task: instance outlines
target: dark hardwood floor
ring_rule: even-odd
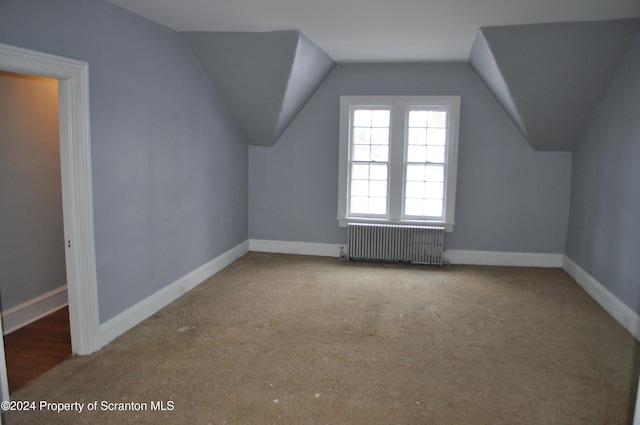
[[[18,389],[23,387],[32,380],[61,363],[72,355],[68,306],[5,336],[4,335],[5,353],[7,366],[9,389],[11,394]]]

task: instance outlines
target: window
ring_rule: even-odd
[[[363,221],[441,225],[451,230],[454,223],[455,193],[460,98],[456,96],[446,97],[412,97],[342,96],[341,101],[340,150],[338,217],[341,226],[345,226],[348,222]]]

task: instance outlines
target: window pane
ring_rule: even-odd
[[[364,109],[359,109],[354,111],[353,120],[353,126],[360,127],[371,127],[371,119],[372,111]]]
[[[368,198],[362,197],[357,197],[351,196],[350,201],[350,213],[361,214],[366,214],[368,211]]]
[[[371,143],[373,144],[377,144],[388,145],[389,141],[389,129],[387,128],[375,128],[371,130]]]
[[[441,217],[443,212],[444,184],[444,165],[430,165],[434,164],[444,164],[445,158],[445,146],[447,142],[447,111],[426,109],[419,111],[410,111],[408,121],[407,152],[405,182],[404,215],[415,217]]]
[[[387,180],[387,165],[385,164],[373,164],[371,165],[370,166],[370,179],[375,180]]]
[[[365,180],[369,178],[369,165],[367,164],[353,164],[352,166],[351,177],[353,179],[358,179]]]
[[[426,148],[423,146],[408,146],[407,153],[407,162],[425,162],[427,158],[426,152]]]
[[[384,145],[374,145],[372,146],[371,147],[371,160],[373,161],[382,162],[386,162],[388,159],[388,146]]]
[[[375,214],[382,215],[386,214],[386,198],[369,198],[369,209],[368,213],[371,214]]]
[[[444,163],[444,153],[445,149],[444,146],[428,146],[426,153],[426,161],[434,163]]]
[[[355,145],[353,146],[352,155],[352,160],[355,161],[370,161],[370,146],[368,145]]]
[[[371,122],[372,127],[383,127],[388,128],[390,123],[390,110],[373,110],[372,113],[372,124]]]
[[[369,195],[373,197],[382,197],[386,198],[387,194],[387,182],[385,181],[371,181],[369,184]]]
[[[446,128],[446,121],[447,111],[433,111],[433,110],[428,112],[428,127],[435,127]]]
[[[404,215],[411,217],[429,217],[438,218],[442,217],[444,192],[444,166],[440,165],[414,164],[407,164],[406,169],[406,174],[404,200],[405,208]]]
[[[419,199],[405,199],[405,215],[412,216],[423,216],[423,201]]]
[[[387,179],[388,171],[388,164],[366,163],[351,162],[349,210],[347,213],[357,215],[387,215],[387,205],[388,183]],[[353,145],[354,152],[359,148],[364,151],[366,149],[378,150],[377,155],[382,156],[388,155],[388,146],[373,146],[363,145],[357,146]]]
[[[409,127],[426,127],[427,123],[428,111],[409,111]]]
[[[439,200],[443,198],[443,184],[441,183],[425,183],[425,193],[424,191],[425,196],[424,197],[428,199],[437,199]]]
[[[345,96],[341,98],[340,153],[340,209],[339,215],[342,225],[345,218],[353,217],[387,219],[392,222],[428,220],[444,221],[443,212],[452,213],[444,202],[444,190],[455,189],[447,183],[448,176],[456,172],[457,160],[450,155],[457,152],[457,132],[459,109],[459,97],[447,96],[437,97]],[[446,163],[451,158],[452,164]]]
[[[425,184],[422,182],[406,182],[406,192],[405,194],[406,198],[418,198],[423,199],[425,196]]]
[[[353,143],[356,144],[370,144],[371,142],[371,130],[370,128],[366,128],[356,127],[353,131]]]
[[[444,181],[444,166],[425,166],[425,181],[436,182],[440,182]]]
[[[351,196],[360,197],[367,197],[369,194],[369,182],[366,180],[353,180],[351,183]]]
[[[426,167],[423,165],[407,165],[407,169],[406,180],[409,181],[424,181],[425,175],[425,171]]]
[[[443,212],[443,205],[442,200],[424,200],[424,215],[431,217],[438,217],[442,216]]]
[[[427,129],[423,128],[410,128],[408,135],[408,143],[414,145],[425,145],[427,142]]]
[[[429,145],[445,145],[446,137],[446,130],[441,128],[430,128],[426,130],[426,140]]]

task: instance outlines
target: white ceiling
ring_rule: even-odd
[[[619,18],[640,17],[640,0],[109,0],[114,3],[154,21],[178,31],[265,31],[298,29],[306,35],[337,62],[414,61],[466,61],[478,28],[485,26],[514,25],[533,23],[614,19]]]

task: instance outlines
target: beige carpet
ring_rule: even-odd
[[[14,394],[14,400],[36,401],[36,411],[6,413],[6,424],[165,424],[412,424],[527,424],[631,424],[638,372],[638,343],[559,269],[453,266],[444,268],[339,262],[335,259],[255,253],[250,253],[92,356],[75,357]],[[40,402],[83,403],[83,412],[54,412]],[[140,411],[111,411],[104,408],[148,408]]]

